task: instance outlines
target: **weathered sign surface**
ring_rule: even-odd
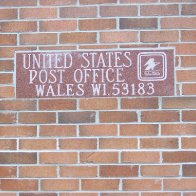
[[[68,51],[32,52],[16,52],[16,98],[63,98],[74,97],[78,98],[91,97],[100,97],[145,96],[170,96],[174,95],[174,49],[132,49],[128,50],[95,51]]]

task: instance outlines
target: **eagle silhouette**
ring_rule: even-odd
[[[150,58],[145,64],[144,66],[146,67],[145,70],[149,71],[153,71],[155,67],[159,64],[161,64],[159,62],[155,62],[155,59],[154,58]]]

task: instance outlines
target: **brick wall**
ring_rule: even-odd
[[[196,43],[196,0],[191,0],[0,0],[0,114],[0,191],[0,196],[159,196],[196,196],[196,136]],[[118,49],[123,48],[158,47],[166,47],[171,46],[176,48],[176,96],[172,97],[132,98],[61,99],[15,99],[14,66],[14,57],[15,51],[36,50]]]

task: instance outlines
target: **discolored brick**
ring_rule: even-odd
[[[0,154],[1,157],[0,162],[2,164],[35,164],[37,161],[37,153],[25,153],[21,152],[7,153],[3,152],[1,153]]]
[[[190,177],[195,177],[196,175],[196,165],[194,164],[188,164],[186,165],[182,165],[182,168],[183,176]]]
[[[96,116],[95,112],[60,112],[59,115],[59,122],[62,123],[70,124],[79,123],[90,123],[95,122],[95,114]]]
[[[120,29],[156,29],[157,27],[157,19],[155,18],[134,18],[136,19],[132,18],[121,18],[120,21]]]
[[[97,11],[96,7],[88,6],[90,7],[85,6],[87,7],[64,7],[60,8],[60,17],[63,18],[85,18],[96,17],[97,13]]]

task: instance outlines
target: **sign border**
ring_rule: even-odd
[[[145,48],[126,48],[108,49],[92,49],[66,50],[42,50],[38,49],[34,50],[19,50],[15,51],[14,56],[14,69],[13,80],[15,85],[13,85],[14,87],[14,91],[15,95],[14,98],[17,99],[52,99],[50,98],[45,98],[47,97],[39,98],[40,97],[34,98],[20,98],[16,97],[16,90],[17,82],[16,84],[17,79],[16,72],[16,55],[19,53],[34,53],[45,52],[49,52],[53,53],[56,52],[62,52],[66,51],[71,52],[85,52],[95,51],[99,52],[104,51],[102,52],[111,51],[124,51],[131,50],[135,51],[136,50],[147,50],[151,51],[164,50],[172,50],[173,52],[174,70],[174,95],[168,96],[170,95],[154,96],[148,96],[150,97],[168,97],[177,96],[176,87],[176,65],[175,67],[176,61],[176,48],[174,47],[167,47],[151,48],[147,48],[143,47]],[[59,97],[55,99],[83,99],[108,98],[117,98],[119,97],[69,97]],[[120,98],[147,98],[147,96],[121,96]]]

